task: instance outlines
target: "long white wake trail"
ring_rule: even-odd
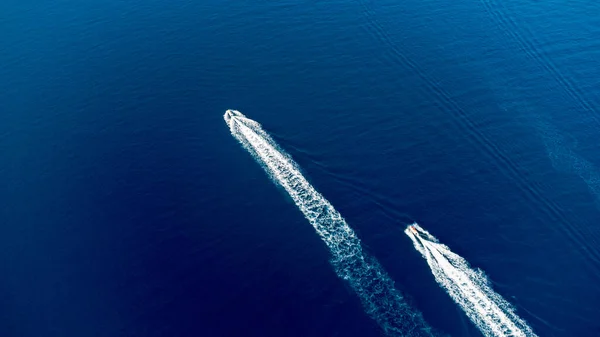
[[[506,336],[525,337],[536,336],[532,330],[525,321],[517,316],[512,306],[498,294],[493,291],[485,274],[480,269],[472,269],[465,259],[454,253],[446,246],[442,244],[433,236],[417,224],[413,224],[404,231],[411,239],[415,247],[425,258],[438,284],[442,286],[485,336]]]
[[[280,184],[289,194],[297,206],[312,225],[331,251],[332,257],[331,262],[339,277],[346,280],[359,297],[366,311],[380,326],[388,336],[433,336],[431,330],[424,321],[420,313],[412,309],[404,300],[400,292],[394,288],[393,282],[377,262],[363,251],[360,241],[342,217],[326,199],[311,186],[301,173],[296,164],[255,121],[249,119],[236,110],[227,110],[224,116],[232,134],[253,156],[263,167],[275,183]]]

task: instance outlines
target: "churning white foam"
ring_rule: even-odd
[[[331,204],[304,178],[295,162],[275,142],[262,128],[260,124],[248,118],[238,111],[228,109],[224,116],[232,134],[253,156],[267,172],[274,182],[282,186],[331,251],[332,257],[331,262],[338,276],[347,281],[360,299],[366,311],[379,325],[388,336],[433,336],[431,330],[424,321],[420,313],[409,306],[395,287],[393,282],[376,260],[365,253],[357,236]]]
[[[532,330],[525,321],[517,316],[512,306],[498,294],[493,291],[485,274],[480,269],[472,269],[465,259],[454,253],[446,246],[442,244],[432,235],[417,224],[414,224],[406,228],[405,232],[411,239],[415,247],[426,260],[436,280],[447,292],[485,336],[504,336],[527,337],[536,336]]]

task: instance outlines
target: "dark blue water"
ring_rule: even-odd
[[[600,135],[600,6],[593,2],[499,0],[445,1],[195,1],[7,1],[0,3],[0,217],[0,336],[380,336],[380,327],[365,314],[358,298],[331,268],[328,249],[282,189],[276,186],[231,136],[221,116],[227,108],[237,109],[259,122],[299,164],[308,180],[337,208],[410,302],[434,329],[453,336],[480,336],[478,330],[435,282],[427,266],[402,230],[415,220],[476,267],[484,269],[497,292],[509,301],[539,336],[600,336],[600,153],[597,146]]]

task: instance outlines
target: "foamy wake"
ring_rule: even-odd
[[[417,224],[413,224],[404,231],[411,239],[415,247],[425,258],[436,280],[447,292],[485,336],[513,336],[517,337],[536,336],[526,322],[517,316],[512,306],[498,294],[493,291],[485,274],[480,269],[472,269],[465,259],[454,253],[446,246],[442,244],[433,236]]]
[[[262,128],[260,124],[252,120],[235,110],[227,110],[224,116],[232,134],[253,156],[267,172],[274,182],[282,186],[289,194],[297,206],[312,225],[331,251],[332,257],[331,262],[338,276],[347,281],[360,299],[366,311],[379,325],[388,336],[433,336],[431,330],[423,320],[421,314],[410,307],[404,300],[400,292],[395,289],[393,282],[375,259],[369,256],[363,251],[360,241],[342,217],[326,199],[314,189],[301,173],[296,164],[275,142]]]

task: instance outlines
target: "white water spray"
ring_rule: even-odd
[[[301,173],[296,164],[275,142],[262,128],[259,123],[249,119],[236,110],[227,110],[224,116],[232,134],[253,156],[263,167],[275,183],[280,184],[289,194],[297,206],[312,225],[331,251],[332,257],[331,262],[338,276],[346,281],[357,294],[367,312],[380,326],[388,336],[433,336],[431,330],[424,321],[420,313],[411,308],[404,300],[402,295],[394,286],[393,282],[375,259],[371,258],[363,251],[360,241],[342,217],[326,199],[311,186]]]
[[[425,258],[438,284],[442,286],[485,336],[504,336],[527,337],[536,336],[527,323],[516,315],[512,306],[498,294],[493,291],[487,278],[481,270],[471,268],[465,259],[454,253],[446,246],[442,244],[433,236],[417,224],[413,224],[404,231],[411,239],[415,247]]]

